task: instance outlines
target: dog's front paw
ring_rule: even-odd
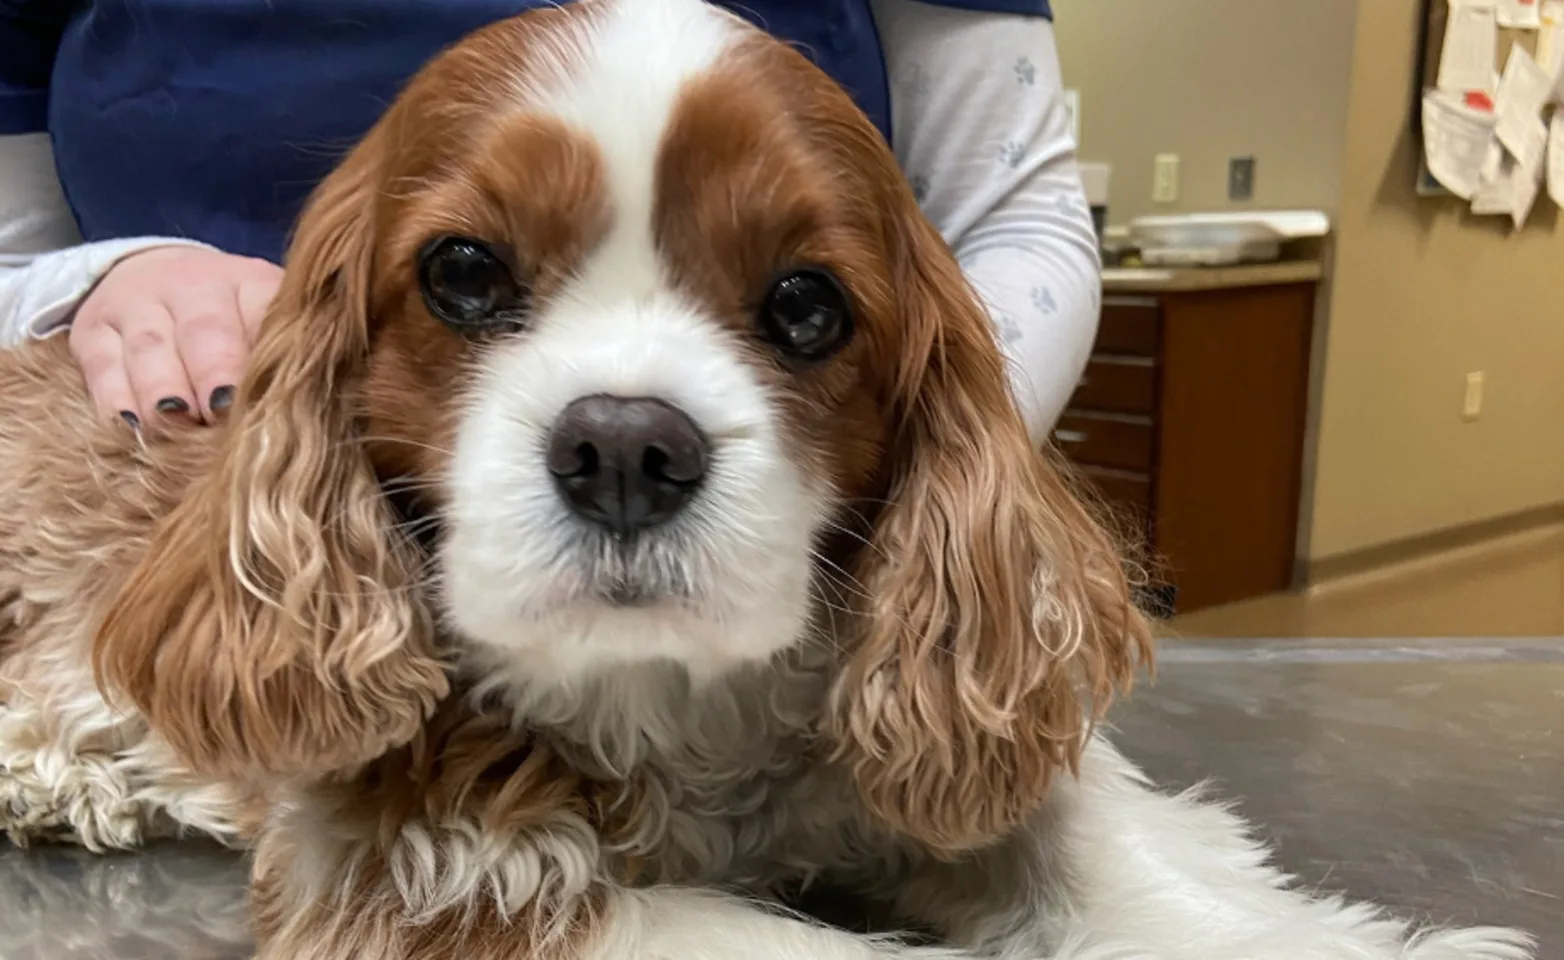
[[[75,758],[50,771],[54,776],[44,777],[35,765],[12,765],[0,767],[0,829],[13,844],[21,848],[37,842],[78,844],[92,850],[127,849],[139,846],[145,837],[146,805],[130,798],[127,787],[105,763],[96,763],[90,758]]]

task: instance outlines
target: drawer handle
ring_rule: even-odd
[[[1057,442],[1064,443],[1083,443],[1087,441],[1089,435],[1083,431],[1063,429],[1054,430],[1054,437]]]

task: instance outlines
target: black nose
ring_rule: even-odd
[[[601,395],[578,399],[565,409],[554,426],[547,453],[547,465],[564,500],[575,513],[624,537],[670,519],[691,499],[707,472],[711,450],[705,438],[686,414],[661,400],[645,398],[623,398]]]

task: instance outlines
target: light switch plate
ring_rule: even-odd
[[[1466,374],[1465,389],[1463,401],[1463,419],[1470,421],[1476,420],[1481,416],[1484,400],[1485,374],[1481,371],[1476,371]]]
[[[1179,157],[1175,154],[1158,154],[1154,161],[1154,179],[1152,193],[1152,201],[1159,203],[1174,203],[1178,200],[1179,186]]]
[[[1253,156],[1239,156],[1230,158],[1228,176],[1228,196],[1231,201],[1247,201],[1253,198],[1255,182],[1255,167],[1256,161]]]

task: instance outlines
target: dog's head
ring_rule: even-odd
[[[1041,798],[1053,768],[1074,762],[1087,720],[1128,677],[1147,640],[1111,545],[1026,435],[988,319],[940,237],[922,216],[885,143],[839,88],[793,51],[696,0],[597,0],[499,23],[457,46],[427,68],[310,202],[227,430],[220,466],[166,524],[99,637],[100,666],[198,768],[227,775],[310,774],[352,766],[409,737],[445,689],[437,645],[479,653],[542,682],[569,684],[655,660],[707,677],[776,656],[833,621],[844,657],[823,728],[874,814],[935,849],[957,851],[1000,835]]]

